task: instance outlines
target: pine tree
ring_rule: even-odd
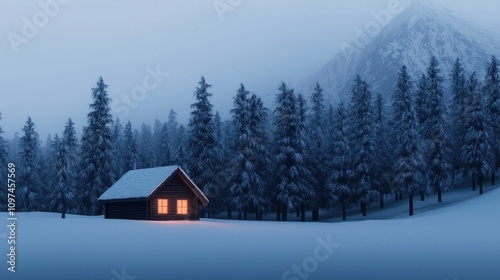
[[[397,191],[401,191],[409,195],[409,216],[413,215],[413,196],[421,191],[424,186],[423,167],[423,159],[419,144],[419,136],[418,123],[411,95],[412,84],[406,66],[403,66],[399,73],[396,89],[394,93],[392,106],[393,112],[393,119],[392,123],[395,137],[395,163],[393,168],[394,176],[394,186]]]
[[[231,178],[230,193],[231,197],[230,206],[228,213],[229,219],[231,216],[231,210],[233,209],[239,213],[239,217],[241,217],[241,212],[245,212],[249,211],[250,206],[245,200],[251,187],[252,181],[257,177],[254,171],[253,163],[248,160],[252,156],[249,143],[250,139],[249,115],[248,92],[242,83],[234,99],[234,107],[231,111],[232,117],[232,123],[234,134],[232,148],[234,155],[233,159],[231,161],[233,168],[231,171]]]
[[[137,160],[137,147],[136,140],[133,134],[131,121],[130,123],[130,120],[126,125],[124,131],[124,140],[123,149],[124,147],[123,165],[122,169],[124,173],[125,173],[136,168]]]
[[[494,141],[491,137],[493,134],[491,120],[485,97],[475,73],[473,73],[467,83],[468,97],[468,104],[466,112],[467,116],[465,120],[465,131],[464,144],[461,151],[462,159],[466,173],[472,177],[473,188],[475,189],[475,183],[478,182],[481,195],[483,192],[483,179],[494,169],[495,163],[493,145]]]
[[[138,160],[137,164],[138,168],[150,168],[155,166],[155,154],[153,150],[154,144],[153,135],[150,126],[144,123],[141,126],[139,137],[137,140],[138,154]]]
[[[180,166],[187,172],[189,172],[188,161],[189,163],[189,155],[187,151],[188,139],[187,133],[185,127],[181,124],[178,129],[177,134],[176,140],[178,144],[179,145],[176,153],[174,157],[174,163]]]
[[[123,164],[123,134],[122,136],[123,129],[123,125],[122,127],[119,117],[113,122],[112,133],[112,166],[113,174],[114,178],[120,178],[124,173],[122,168]]]
[[[19,200],[19,211],[36,211],[40,210],[38,188],[39,181],[38,172],[38,164],[41,156],[40,153],[40,146],[38,133],[35,130],[35,125],[29,117],[23,129],[23,135],[20,139],[19,147],[20,151],[19,154],[20,164],[17,170],[19,170],[19,185],[20,185],[18,194]]]
[[[314,186],[314,195],[312,203],[312,221],[319,221],[319,210],[328,208],[330,201],[330,194],[327,186],[327,182],[329,175],[328,165],[326,136],[325,133],[326,129],[325,118],[325,110],[323,90],[318,83],[317,83],[311,96],[311,113],[308,117],[308,126],[307,133],[309,136],[310,145],[307,145],[308,163],[312,180],[311,185]]]
[[[349,146],[347,130],[347,113],[344,103],[340,103],[334,115],[333,107],[330,107],[329,119],[333,122],[331,134],[331,149],[330,147],[332,157],[331,160],[331,176],[329,179],[329,188],[331,191],[332,200],[339,204],[342,208],[342,216],[343,220],[346,220],[346,209],[353,200],[354,194],[354,190],[350,183],[354,177],[353,171],[351,169],[352,164],[351,160],[352,158],[351,151]]]
[[[262,178],[270,178],[269,165],[269,160],[268,147],[269,141],[268,132],[266,128],[268,121],[268,110],[264,105],[260,97],[252,94],[249,101],[250,113],[250,132],[252,136],[250,142],[253,152],[253,159],[255,163],[255,168],[258,175]],[[264,184],[253,186],[253,197],[251,197],[256,211],[256,219],[261,220],[264,213],[266,213],[271,203],[268,191],[268,183],[264,180]]]
[[[36,165],[36,170],[34,171],[39,179],[37,183],[37,189],[38,197],[37,201],[38,207],[38,211],[42,211],[51,212],[56,211],[52,206],[52,189],[55,184],[55,180],[56,150],[54,144],[55,139],[52,138],[51,134],[49,134],[43,146],[41,146],[40,153],[40,157],[38,157]]]
[[[274,122],[275,130],[274,134],[276,149],[276,156],[275,163],[276,169],[275,173],[277,184],[276,197],[278,218],[281,212],[281,220],[286,221],[288,210],[301,210],[302,212],[305,207],[305,203],[309,201],[312,195],[312,191],[306,179],[309,174],[304,162],[304,152],[305,152],[303,139],[304,135],[302,120],[306,118],[302,114],[304,110],[303,105],[295,95],[293,89],[288,89],[285,83],[281,84],[276,100],[277,106],[274,112]]]
[[[73,203],[72,201],[74,197],[76,173],[75,164],[74,148],[76,145],[76,138],[72,129],[72,123],[70,118],[65,129],[63,138],[59,139],[57,135],[52,144],[56,152],[55,156],[56,160],[55,167],[55,178],[56,178],[53,190],[52,199],[52,205],[55,211],[61,212],[61,216],[64,220],[66,214]]]
[[[1,170],[2,174],[0,174],[0,180],[2,180],[2,182],[7,182],[7,171],[6,169],[8,165],[7,157],[8,159],[7,148],[7,141],[3,138],[3,134],[4,132],[0,126],[0,166],[2,166]],[[3,186],[0,190],[1,199],[0,204],[0,211],[6,211],[7,209],[7,188]],[[0,120],[2,119],[1,112],[0,114]]]
[[[171,109],[168,116],[167,125],[168,142],[170,147],[171,152],[172,156],[176,154],[178,150],[180,145],[178,137],[179,122],[178,124],[177,119],[177,113],[173,110]]]
[[[464,144],[465,126],[465,122],[467,118],[466,111],[466,107],[468,100],[467,91],[465,85],[466,80],[464,70],[461,61],[457,58],[454,65],[451,76],[451,130],[452,144],[453,158],[452,156],[453,170],[454,174],[463,168],[463,163],[461,160],[461,150]]]
[[[428,80],[426,75],[422,74],[418,83],[415,108],[416,115],[418,122],[419,127],[422,128],[429,115],[428,108]],[[423,136],[423,130],[419,133]]]
[[[492,125],[492,136],[493,141],[492,143],[495,160],[495,165],[492,171],[491,180],[492,185],[496,184],[495,183],[495,173],[500,167],[500,75],[499,71],[498,60],[493,55],[487,69],[487,73],[485,79],[485,83],[483,91],[486,93],[488,102],[487,105],[490,112],[490,116]]]
[[[190,174],[196,184],[201,187],[203,191],[210,199],[210,203],[206,209],[209,215],[218,213],[223,205],[218,204],[221,199],[219,190],[220,186],[217,185],[217,164],[220,163],[217,152],[217,146],[213,116],[212,105],[208,98],[213,95],[207,91],[212,86],[207,84],[203,76],[196,89],[195,94],[196,102],[191,105],[192,110],[189,125],[189,133],[188,144],[189,158],[187,163]]]
[[[62,143],[66,151],[67,171],[67,177],[69,178],[66,190],[66,201],[68,205],[67,211],[71,213],[76,213],[79,207],[74,199],[77,193],[76,186],[78,171],[78,161],[77,157],[79,152],[78,140],[76,134],[74,123],[70,117],[65,126],[62,139]]]
[[[358,75],[355,80],[351,93],[350,123],[349,125],[350,135],[349,135],[352,152],[352,159],[354,176],[353,185],[355,189],[355,199],[359,202],[363,216],[366,216],[367,208],[367,204],[370,204],[378,194],[373,188],[375,164],[374,144],[375,146],[373,112],[371,94],[368,84]]]
[[[94,101],[90,106],[91,111],[88,115],[88,126],[84,127],[81,143],[81,161],[80,165],[81,171],[81,180],[80,184],[81,188],[80,197],[83,207],[82,211],[84,214],[97,215],[101,214],[103,209],[97,200],[102,193],[114,183],[114,177],[112,171],[112,133],[111,129],[112,121],[112,116],[110,113],[110,104],[111,100],[108,95],[106,89],[108,87],[100,76],[96,88],[92,88],[92,97]]]
[[[266,211],[268,204],[265,194],[265,182],[262,176],[263,160],[265,160],[265,155],[261,155],[263,151],[262,147],[260,131],[266,115],[262,102],[256,97],[248,98],[249,93],[242,83],[234,99],[234,107],[231,111],[232,117],[232,124],[234,133],[233,142],[233,147],[234,155],[231,161],[232,168],[231,173],[231,182],[230,191],[232,208],[240,213],[244,212],[244,220],[248,211],[256,211],[256,219],[261,219],[261,214]]]
[[[451,189],[452,185],[452,177],[451,179],[452,167],[450,163],[451,154],[450,145],[448,135],[448,118],[446,108],[444,101],[443,78],[440,72],[439,64],[436,58],[432,56],[430,64],[427,70],[427,91],[428,100],[427,107],[428,117],[422,125],[423,135],[424,150],[423,150],[428,170],[429,183],[431,187],[438,195],[438,201],[442,202],[442,192]]]
[[[375,167],[374,188],[379,194],[380,208],[384,209],[384,196],[392,191],[390,182],[391,178],[390,156],[388,144],[388,131],[385,114],[384,101],[380,92],[376,97],[375,101],[374,130],[375,143],[374,147],[375,161]]]
[[[167,123],[163,123],[160,127],[159,131],[155,132],[155,137],[156,147],[155,153],[157,156],[157,161],[156,165],[159,166],[166,166],[171,164],[172,160],[171,155],[171,151],[169,143],[168,127]]]

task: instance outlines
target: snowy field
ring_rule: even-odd
[[[500,279],[500,189],[487,187],[484,195],[480,196],[465,188],[443,196],[446,204],[435,208],[434,197],[429,197],[425,203],[416,200],[416,216],[407,217],[407,200],[388,206],[387,210],[368,213],[368,220],[360,221],[357,215],[347,217],[356,221],[340,222],[338,218],[333,218],[331,223],[323,223],[233,221],[204,219],[198,222],[160,222],[117,220],[106,220],[102,217],[84,217],[70,215],[63,221],[57,213],[19,213],[17,233],[18,244],[16,273],[8,272],[6,261],[1,264],[0,279],[62,279],[66,280],[89,279],[135,280],[150,279],[333,279],[410,279],[429,280]],[[0,250],[7,260],[6,229],[0,231]],[[7,225],[6,214],[2,213],[1,217]]]

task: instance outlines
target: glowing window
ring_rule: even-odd
[[[177,214],[187,214],[188,211],[187,206],[187,200],[177,200]]]
[[[168,214],[168,199],[158,199],[158,214]]]

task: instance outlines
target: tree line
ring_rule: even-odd
[[[74,121],[68,119],[60,136],[49,137],[42,146],[33,121],[29,117],[20,135],[6,142],[0,129],[0,164],[6,168],[8,160],[16,163],[18,172],[18,211],[47,211],[91,215],[103,214],[103,209],[96,199],[126,172],[132,169],[180,164],[211,201],[202,211],[208,218],[223,213],[230,218],[246,219],[250,212],[258,221],[266,214],[274,212],[277,220],[287,221],[289,213],[295,213],[305,222],[306,211],[312,211],[312,220],[319,220],[320,210],[341,209],[345,221],[347,208],[357,206],[365,217],[369,207],[384,207],[386,197],[393,194],[397,200],[408,197],[409,215],[413,215],[414,196],[424,200],[427,194],[436,193],[441,203],[443,193],[452,189],[457,176],[470,179],[474,191],[478,185],[480,195],[486,180],[495,181],[495,173],[500,166],[500,78],[497,59],[492,57],[483,80],[474,73],[466,73],[460,59],[456,60],[452,73],[442,74],[437,58],[432,57],[425,73],[414,79],[405,65],[400,68],[390,102],[386,102],[380,93],[372,93],[369,84],[358,75],[353,81],[350,99],[335,105],[326,103],[322,87],[318,83],[307,98],[282,82],[277,91],[274,110],[267,109],[259,96],[250,93],[242,83],[234,94],[230,120],[223,121],[210,102],[210,85],[202,77],[194,93],[195,102],[191,106],[191,116],[187,126],[178,123],[175,111],[170,110],[166,123],[156,120],[153,125],[143,124],[136,130],[129,121],[124,125],[112,116],[105,82],[101,76],[92,91],[93,100],[81,138],[77,138]],[[2,188],[2,201],[6,196],[6,190]],[[5,212],[5,201],[0,206]]]

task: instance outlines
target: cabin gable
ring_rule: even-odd
[[[198,220],[198,208],[201,203],[196,195],[181,177],[178,172],[175,172],[152,193],[148,199],[149,209],[149,219],[154,220]],[[158,213],[163,211],[159,209],[159,199],[167,200],[167,213]],[[187,209],[187,214],[179,213],[179,210],[183,210]],[[164,202],[160,202],[163,210],[165,209]],[[185,201],[187,205],[182,204]]]

